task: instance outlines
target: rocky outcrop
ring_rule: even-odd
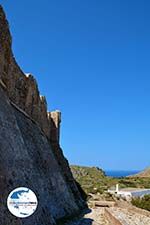
[[[51,133],[50,138],[51,142],[56,143],[56,144],[59,143],[60,130],[61,116],[61,112],[57,110],[57,111],[52,112],[48,113],[49,119],[50,121],[51,119]]]
[[[0,200],[1,204],[0,213],[0,224],[5,225],[26,225],[30,224],[35,225],[45,225],[54,224],[59,220],[65,217],[71,216],[79,212],[85,205],[80,191],[72,175],[67,161],[64,156],[59,144],[61,114],[59,111],[51,112],[47,112],[47,105],[45,97],[40,95],[37,83],[34,77],[30,74],[24,74],[23,72],[17,64],[11,50],[11,45],[12,41],[7,20],[3,10],[0,6]],[[6,206],[7,197],[10,191],[19,186],[26,186],[32,189],[36,194],[39,201],[39,205],[35,214],[24,220],[15,217],[10,214]]]

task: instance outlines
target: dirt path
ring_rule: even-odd
[[[133,211],[129,211],[129,210],[125,208],[115,207],[109,207],[111,208],[107,208],[107,209],[111,215],[117,219],[123,225],[150,225],[150,217],[145,215],[140,214]],[[114,225],[114,222],[111,221],[110,223],[106,220],[105,213],[105,208],[99,207],[91,209],[81,218],[78,218],[75,220],[66,224],[67,225],[112,225],[112,224]]]
[[[112,214],[113,215],[123,223],[121,224],[134,225],[150,225],[150,217],[133,212],[135,211],[130,212],[126,209],[115,207],[111,208],[109,210]]]
[[[102,208],[94,208],[96,209],[91,209],[91,211],[86,214],[81,218],[72,222],[71,222],[68,224],[66,225],[110,225],[106,220],[104,216],[104,209]]]

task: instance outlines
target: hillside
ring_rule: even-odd
[[[91,167],[81,166],[71,165],[70,167],[74,177],[81,186],[86,193],[98,193],[96,192],[103,193],[105,189],[106,191],[108,187],[114,184],[115,184],[115,179],[106,177],[105,174],[105,172],[101,169],[97,167]]]
[[[134,177],[136,176],[120,178],[107,177],[102,169],[95,167],[75,166],[70,166],[72,172],[74,177],[81,186],[86,193],[86,194],[93,193],[98,193],[103,194],[105,190],[106,190],[111,187],[117,185],[115,184],[119,184],[120,188],[125,188],[129,187],[138,188],[150,188],[150,181],[149,177]]]
[[[100,179],[104,177],[105,177],[105,172],[101,169],[97,167],[91,167],[81,166],[71,165],[70,167],[75,179],[80,179],[82,177],[88,177],[90,179],[95,178]]]
[[[150,178],[150,167],[147,168],[143,171],[139,173],[134,175],[134,177],[138,177],[145,178],[143,177],[147,178],[145,177]]]

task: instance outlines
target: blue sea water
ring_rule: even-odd
[[[141,171],[125,171],[121,170],[123,171],[119,170],[117,171],[113,170],[115,171],[111,170],[107,170],[106,172],[105,170],[105,173],[107,176],[119,178],[120,177],[124,177],[136,174],[140,172]]]

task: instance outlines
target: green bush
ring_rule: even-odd
[[[145,196],[141,198],[137,197],[139,198],[133,198],[132,200],[132,204],[136,206],[137,207],[150,211],[150,195],[145,195]]]

